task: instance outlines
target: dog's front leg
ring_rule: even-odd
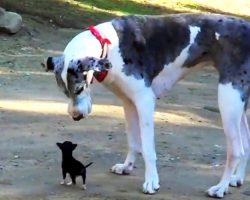
[[[60,183],[61,185],[65,185],[66,183],[66,173],[65,169],[62,168],[62,173],[63,179]]]
[[[111,169],[113,173],[120,174],[128,174],[133,170],[135,161],[136,159],[136,154],[141,151],[141,145],[140,132],[138,114],[135,106],[131,101],[127,99],[123,99],[123,102],[124,112],[127,124],[126,132],[127,132],[128,147],[128,151],[126,159],[124,163],[122,164],[115,164]]]
[[[154,119],[155,101],[155,97],[151,91],[142,91],[140,95],[135,100],[135,104],[137,109],[139,120],[140,130],[141,134],[142,154],[144,159],[145,165],[145,181],[143,185],[143,192],[149,194],[154,194],[160,187],[158,174],[156,166],[156,154],[155,150],[154,127]]]

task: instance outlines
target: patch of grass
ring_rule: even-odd
[[[48,20],[62,27],[80,28],[84,28],[85,25],[92,23],[97,23],[102,20],[100,19],[105,20],[109,19],[114,16],[113,14],[100,11],[97,11],[93,8],[71,3],[65,0],[44,0],[40,1],[34,0],[25,0],[19,1],[7,0],[3,0],[0,5],[9,10],[18,12],[22,14],[28,14],[36,17],[38,16]]]
[[[60,26],[64,27],[81,28],[81,29],[90,24],[95,24],[106,21],[116,16],[132,14],[152,14],[150,15],[165,14],[183,12],[198,12],[231,14],[250,19],[250,4],[246,1],[229,0],[225,1],[212,0],[208,1],[202,0],[39,0],[41,1],[35,0],[1,0],[1,6],[7,9],[15,11],[45,18]]]
[[[1,0],[1,6],[8,10],[16,11],[17,12],[34,16],[38,16],[49,20],[60,26],[64,27],[79,28],[83,28],[90,24],[96,24],[101,22],[106,21],[116,16],[131,14],[155,14],[170,13],[174,13],[175,11],[157,5],[150,4],[145,2],[144,4],[131,0],[44,0],[40,1],[34,0],[24,0],[20,1],[8,0]]]
[[[158,5],[157,6],[146,2],[144,2],[144,4],[140,2],[129,0],[74,0],[74,2],[78,2],[82,4],[83,5],[87,5],[93,8],[96,8],[102,11],[104,11],[118,15],[140,14],[150,14],[152,15],[161,13],[161,11],[165,10],[162,6]]]

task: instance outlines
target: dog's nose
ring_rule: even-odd
[[[76,117],[72,117],[74,121],[78,121],[82,119],[83,117],[84,119],[83,114],[80,114]]]

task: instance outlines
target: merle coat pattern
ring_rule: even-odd
[[[96,26],[101,35],[111,41],[106,58],[100,58],[102,47],[97,39],[88,31],[84,31],[72,39],[66,47],[62,56],[47,59],[48,70],[54,70],[58,85],[70,99],[68,111],[74,120],[81,120],[91,112],[92,103],[89,85],[85,83],[93,74],[97,74],[102,71],[108,71],[108,75],[102,83],[122,100],[127,126],[128,152],[125,161],[114,165],[112,171],[118,174],[128,173],[133,171],[137,153],[142,153],[145,165],[145,181],[143,185],[143,192],[151,194],[157,192],[160,187],[156,163],[157,158],[155,150],[154,133],[154,113],[156,100],[171,89],[175,84],[187,74],[204,65],[210,65],[216,68],[219,74],[218,93],[218,103],[227,144],[227,160],[222,177],[218,184],[207,189],[209,196],[222,198],[229,190],[229,186],[238,186],[243,184],[247,162],[250,152],[250,135],[246,112],[250,89],[250,22],[237,17],[214,14],[176,14],[164,16],[126,16],[116,18],[109,22],[103,23]],[[104,67],[103,63],[110,63],[108,68]]]

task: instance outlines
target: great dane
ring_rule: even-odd
[[[110,90],[122,100],[127,124],[128,153],[124,163],[113,165],[112,170],[116,174],[128,173],[132,171],[138,152],[142,153],[145,164],[145,181],[143,185],[143,192],[153,194],[160,188],[156,162],[155,142],[154,137],[154,115],[156,99],[168,91],[181,79],[192,70],[196,70],[198,66],[211,65],[215,67],[219,74],[218,95],[218,103],[227,144],[227,159],[222,177],[218,184],[209,188],[207,192],[209,196],[222,198],[228,191],[229,185],[234,187],[242,185],[245,177],[245,172],[250,150],[250,136],[246,113],[247,104],[250,90],[250,23],[240,18],[230,16],[213,14],[176,14],[164,16],[125,16],[116,18],[111,21],[94,26],[95,32],[87,30],[74,37],[65,48],[63,55],[56,57],[48,57],[47,62],[47,69],[54,71],[58,85],[71,100],[67,110],[74,120],[84,119],[91,111],[92,103],[90,93],[90,87],[93,76],[97,79],[102,73],[107,74],[99,80]]]

